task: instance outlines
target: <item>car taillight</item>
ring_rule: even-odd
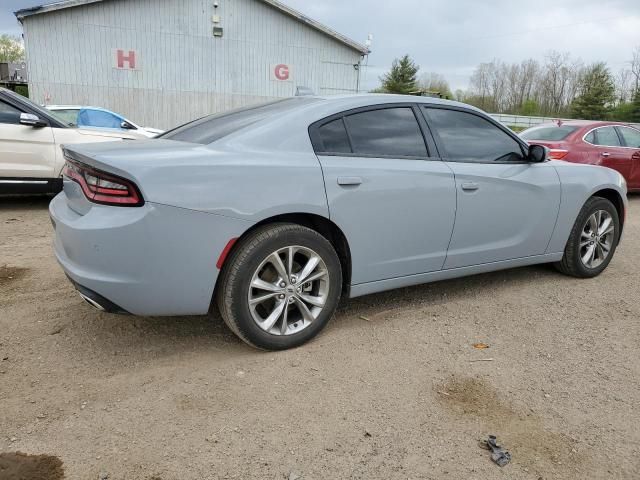
[[[144,201],[136,185],[126,179],[101,171],[80,163],[73,161],[67,159],[63,171],[63,175],[79,184],[88,200],[95,203],[107,205],[118,206],[138,207],[144,205]]]
[[[559,160],[564,158],[568,155],[569,151],[568,150],[558,149],[550,149],[549,154],[549,158],[552,159]]]

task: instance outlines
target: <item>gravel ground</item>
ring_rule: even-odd
[[[111,316],[92,310],[76,295],[53,257],[46,199],[5,199],[0,202],[0,453],[0,479],[13,478],[1,467],[31,458],[31,471],[63,467],[67,479],[195,480],[225,478],[296,479],[635,479],[640,478],[640,248],[640,197],[632,197],[624,240],[610,268],[596,280],[577,280],[560,275],[547,266],[518,269],[389,292],[344,302],[332,323],[315,341],[301,348],[277,354],[254,351],[237,340],[218,318],[140,318]],[[478,441],[494,433],[514,457],[503,469],[492,463]],[[471,345],[482,342],[491,347],[481,351]],[[48,457],[25,457],[17,452]],[[49,479],[61,478],[52,470]]]

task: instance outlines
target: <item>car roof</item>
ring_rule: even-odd
[[[408,95],[377,93],[364,93],[360,94],[351,94],[323,96],[315,96],[315,98],[329,102],[336,103],[350,103],[354,101],[361,101],[364,103],[371,101],[372,105],[376,103],[419,103],[456,106],[478,110],[477,108],[460,102],[432,97]]]
[[[563,120],[560,126],[557,122],[545,123],[533,126],[531,128],[547,127],[570,126],[590,128],[594,128],[608,126],[629,126],[633,127],[633,125],[624,122],[602,121],[576,120]]]
[[[108,113],[112,113],[116,115],[121,116],[121,115],[117,113],[107,109],[100,107],[89,106],[69,105],[45,105],[45,108],[53,110],[73,110],[88,109],[106,112]]]

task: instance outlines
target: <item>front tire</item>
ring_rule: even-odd
[[[331,243],[323,236],[311,229],[299,225],[282,223],[269,225],[259,228],[241,240],[225,263],[218,286],[217,303],[222,317],[231,330],[249,345],[266,350],[284,350],[302,345],[317,335],[326,325],[335,312],[340,298],[342,286],[342,275],[340,261]]]
[[[564,274],[580,278],[589,278],[596,277],[604,271],[612,260],[618,244],[620,235],[620,222],[618,213],[615,207],[609,200],[598,197],[591,197],[584,205],[577,218],[566,246],[563,259],[555,265],[558,270]]]

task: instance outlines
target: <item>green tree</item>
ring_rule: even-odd
[[[405,55],[403,58],[394,60],[391,70],[382,77],[380,79],[382,83],[382,88],[386,93],[409,94],[418,90],[417,79],[417,75],[419,68],[409,56]]]
[[[579,93],[571,105],[571,113],[576,118],[581,118],[591,120],[602,120],[606,118],[610,110],[611,103],[615,101],[615,85],[613,77],[608,68],[604,62],[598,62],[586,68],[586,69],[579,88]]]
[[[620,120],[632,123],[640,123],[640,87],[634,94],[631,102],[625,104],[624,112]]]
[[[522,105],[519,110],[519,115],[530,116],[535,116],[539,114],[540,110],[539,106],[535,100],[531,99],[525,101]]]
[[[0,37],[0,62],[18,62],[24,60],[24,49],[19,37],[11,36],[3,33]]]

